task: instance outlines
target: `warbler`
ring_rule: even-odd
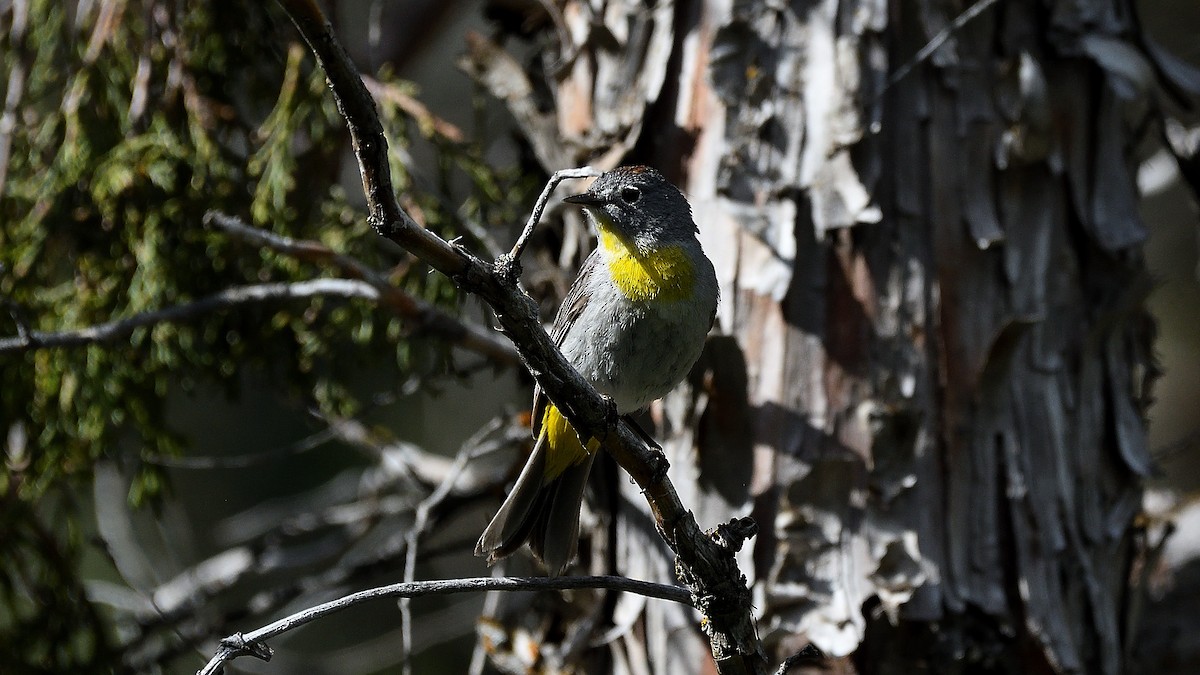
[[[702,249],[687,198],[658,171],[643,165],[616,168],[599,176],[585,193],[565,198],[565,202],[582,206],[598,236],[598,246],[587,258],[556,315],[550,334],[566,358],[598,392],[612,399],[619,414],[633,413],[664,395],[684,378],[699,356],[714,321],[719,294],[714,267]],[[594,438],[585,444],[559,410],[535,386],[532,419],[535,446],[510,493],[480,538],[474,552],[492,563],[517,551],[526,541],[551,575],[560,575],[575,555],[584,490],[598,445]]]

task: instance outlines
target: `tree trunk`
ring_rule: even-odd
[[[1130,574],[1141,552],[1136,518],[1149,461],[1143,415],[1154,370],[1149,354],[1153,329],[1142,306],[1149,284],[1139,249],[1146,232],[1138,217],[1134,146],[1159,113],[1151,93],[1163,71],[1125,0],[982,3],[967,15],[959,3],[837,0],[790,2],[588,2],[570,0],[551,24],[559,47],[544,59],[547,87],[533,87],[491,43],[475,42],[469,68],[507,103],[547,170],[579,164],[651,163],[684,188],[723,286],[717,329],[693,377],[654,410],[677,487],[704,527],[752,513],[762,530],[741,563],[756,592],[760,631],[777,661],[813,642],[844,672],[1119,672],[1132,629]],[[588,615],[616,626],[602,668],[622,672],[701,672],[707,650],[687,611],[623,597]],[[641,578],[671,578],[671,563],[635,511],[641,499],[628,493],[616,502],[615,535],[593,537],[593,565]]]

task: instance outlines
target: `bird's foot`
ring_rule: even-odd
[[[605,410],[604,414],[605,418],[606,427],[612,428],[616,425],[621,417],[618,411],[614,400],[609,396],[605,394],[600,394],[601,399]]]

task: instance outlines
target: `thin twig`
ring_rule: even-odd
[[[410,478],[421,484],[420,490],[431,492],[445,484],[443,503],[452,491],[458,499],[472,500],[494,491],[503,476],[471,477],[461,469],[457,479],[450,478],[450,469],[429,467],[434,456],[408,444],[392,458],[380,458],[378,470],[364,473],[358,480],[361,492],[355,501],[334,503],[314,510],[304,510],[284,519],[247,510],[227,520],[240,525],[235,545],[195,565],[147,594],[153,600],[137,621],[137,632],[120,646],[120,652],[132,655],[126,664],[134,672],[142,672],[211,637],[215,626],[228,625],[229,615],[196,614],[196,610],[231,587],[260,580],[265,570],[294,555],[297,543],[334,532],[339,543],[320,556],[333,566],[312,562],[316,572],[293,579],[282,585],[266,585],[242,604],[243,621],[271,614],[287,603],[371,579],[404,563],[408,539],[389,539],[365,557],[344,555],[379,526],[386,526],[405,514],[413,521],[417,506],[409,496],[414,488]],[[464,443],[473,459],[527,442],[529,429],[502,424],[486,426],[489,435],[478,434]],[[422,558],[428,560],[469,551],[474,545],[475,537],[451,539],[422,549]],[[349,429],[362,425],[353,419],[329,421],[329,432],[339,439],[356,444],[365,442],[360,433]],[[338,493],[321,488],[309,501],[321,504]],[[177,638],[166,645],[155,641],[153,636],[167,630]],[[432,510],[425,517],[427,530],[436,527]],[[258,531],[253,523],[269,520],[272,528]]]
[[[361,298],[375,301],[379,299],[379,291],[364,281],[342,279],[316,279],[289,283],[270,283],[230,288],[195,301],[78,329],[55,332],[27,331],[25,335],[0,339],[0,354],[23,351],[33,348],[67,348],[114,341],[128,336],[139,328],[156,324],[184,322],[209,313],[269,302],[320,297]]]
[[[589,166],[579,168],[558,170],[550,178],[539,197],[523,230],[509,253],[510,259],[519,260],[536,226],[540,220],[546,206],[553,192],[562,181],[568,179],[578,179],[590,177],[598,177],[601,172]]]
[[[326,416],[318,408],[310,408],[308,413],[326,427],[294,442],[265,451],[225,457],[202,456],[177,457],[161,455],[152,455],[144,457],[146,462],[166,467],[191,470],[240,469],[288,456],[301,454],[313,450],[330,441],[339,440],[369,451],[372,456],[379,455],[379,447],[368,444],[367,431],[360,421],[353,418],[340,419]],[[394,398],[377,395],[368,399],[368,405],[360,411],[361,415],[393,402]]]
[[[466,136],[457,126],[433,113],[423,103],[409,95],[394,83],[384,82],[368,76],[363,76],[363,80],[368,90],[377,101],[391,103],[416,123],[423,133],[427,131],[451,143],[460,144],[464,142]]]
[[[463,471],[470,461],[498,447],[485,445],[483,441],[487,436],[504,427],[504,421],[499,418],[495,418],[465,441],[457,454],[456,458],[443,479],[433,491],[419,503],[416,509],[413,523],[406,536],[407,545],[403,581],[414,582],[420,538],[426,531],[430,512],[444,501],[454,487]],[[402,627],[403,672],[408,675],[411,671],[412,622],[411,598],[402,597],[399,602]]]
[[[514,591],[585,589],[607,589],[635,593],[649,597],[690,605],[691,597],[687,590],[674,586],[612,576],[568,577],[501,578],[485,577],[398,583],[357,592],[304,610],[245,634],[237,633],[222,640],[217,654],[199,671],[199,675],[216,675],[228,661],[239,656],[250,655],[269,661],[270,650],[264,641],[318,619],[362,603],[383,598],[407,598],[493,590]]]
[[[16,339],[24,344],[30,344],[34,342],[33,333],[24,314],[23,308],[15,302],[10,300],[5,300],[4,303],[7,307],[10,315],[15,324],[17,332]],[[0,272],[4,271],[4,266],[0,263]]]
[[[193,470],[241,469],[288,456],[301,454],[317,448],[326,443],[337,438],[337,433],[330,429],[323,429],[294,442],[267,451],[227,457],[201,456],[176,457],[161,455],[150,456],[143,458],[147,463],[170,468]]]
[[[509,253],[497,256],[494,265],[494,274],[504,283],[514,285],[521,272],[520,259],[527,244],[555,188],[565,179],[599,176],[599,171],[589,166],[579,168],[559,170],[552,175],[539,197],[522,232]]]
[[[500,255],[504,252],[502,247],[481,222],[467,215],[467,202],[453,198],[445,193],[436,183],[419,172],[409,174],[414,188],[421,190],[426,196],[434,198],[440,206],[448,212],[454,213],[456,223],[484,247],[488,255],[494,258]]]
[[[947,26],[940,31],[907,62],[897,69],[889,79],[880,94],[884,93],[908,75],[917,66],[925,61],[954,34],[997,2],[999,0],[979,0],[959,15]]]

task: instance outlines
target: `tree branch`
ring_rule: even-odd
[[[421,102],[406,93],[393,83],[382,82],[375,78],[363,77],[364,84],[376,100],[387,101],[393,104],[417,123],[423,132],[427,131],[450,143],[461,144],[465,138],[462,130],[450,122],[435,115]]]
[[[142,459],[147,463],[165,467],[192,470],[244,469],[270,461],[274,461],[284,457],[304,453],[320,447],[326,443],[337,438],[337,432],[332,429],[322,429],[297,441],[265,451],[249,454],[226,456],[192,456],[148,455]]]
[[[380,292],[367,282],[344,279],[316,279],[289,283],[270,283],[230,288],[195,301],[83,328],[58,332],[21,331],[17,337],[0,338],[0,354],[47,348],[66,348],[113,341],[128,336],[138,328],[161,323],[186,321],[208,313],[233,309],[241,306],[296,299],[307,299],[326,296],[379,300]]]
[[[242,306],[285,300],[328,296],[369,299],[376,302],[417,327],[448,338],[452,343],[486,357],[494,365],[516,365],[519,355],[509,342],[501,339],[485,328],[466,323],[432,304],[410,295],[392,284],[379,273],[352,257],[335,252],[319,242],[293,239],[247,225],[235,217],[216,212],[208,212],[204,222],[244,240],[301,259],[331,265],[353,279],[317,279],[298,282],[281,282],[231,288],[190,303],[148,312],[84,328],[57,332],[32,331],[15,303],[6,303],[17,326],[17,336],[0,339],[0,354],[46,348],[65,348],[108,342],[128,336],[137,328],[163,323],[188,321],[212,312],[232,310]]]
[[[762,672],[763,658],[751,615],[750,594],[733,555],[754,528],[751,520],[736,521],[733,528],[708,535],[701,531],[690,511],[683,506],[667,476],[668,463],[662,454],[651,450],[640,437],[564,358],[542,327],[533,301],[519,289],[510,267],[498,269],[418,226],[400,207],[393,192],[387,160],[387,143],[371,96],[314,0],[277,0],[291,17],[325,71],[331,90],[348,125],[367,200],[369,222],[380,233],[452,279],[464,290],[478,295],[491,306],[504,333],[514,344],[535,379],[582,437],[597,438],[643,490],[662,536],[677,554],[677,570],[692,591],[705,615],[702,625],[712,647],[714,658],[721,673]]]
[[[204,217],[204,223],[244,240],[302,260],[330,265],[349,277],[365,281],[379,292],[381,302],[399,316],[414,323],[418,327],[447,337],[457,345],[483,355],[496,364],[515,365],[518,361],[517,353],[510,343],[501,339],[490,330],[464,322],[434,305],[411,295],[391,283],[381,274],[355,258],[335,251],[317,241],[294,239],[252,226],[231,215],[210,210]]]
[[[997,2],[997,0],[978,0],[957,16],[931,39],[909,60],[894,71],[880,92],[880,96],[909,75],[914,68],[928,59],[954,34]]]
[[[199,675],[213,675],[219,672],[225,663],[238,656],[251,655],[268,661],[272,653],[264,641],[315,620],[365,602],[385,598],[410,598],[468,592],[588,589],[604,589],[628,592],[690,605],[690,595],[684,588],[613,576],[591,577],[522,578],[504,577],[484,577],[448,580],[439,580],[399,583],[361,591],[301,611],[246,634],[238,633],[223,639],[216,655],[199,671]]]

